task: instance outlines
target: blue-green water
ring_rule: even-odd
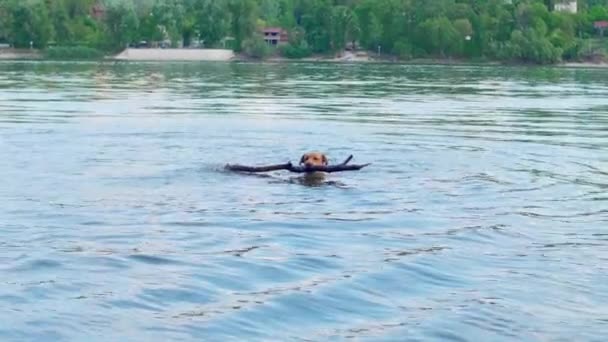
[[[608,70],[529,68],[303,64],[69,64],[39,63],[0,63],[0,341],[162,341],[175,340],[244,341],[403,340],[510,341],[601,341],[608,331]],[[223,172],[224,163],[269,164],[296,160],[307,150],[324,150],[335,163],[354,153],[355,161],[374,163],[364,171],[333,174],[323,184],[307,185],[291,174],[276,172],[263,177]]]

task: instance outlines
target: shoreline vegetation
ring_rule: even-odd
[[[164,61],[315,61],[349,63],[459,64],[576,65],[602,66],[608,63],[608,38],[604,38],[604,31],[608,31],[608,0],[52,0],[0,0],[0,59]]]
[[[91,58],[73,57],[63,55],[55,56],[44,51],[33,49],[0,49],[0,61],[86,61],[109,62],[208,62],[212,61],[233,62],[258,62],[277,63],[314,62],[354,64],[376,63],[411,65],[460,65],[533,66],[538,64],[515,62],[507,62],[487,60],[473,60],[450,58],[415,58],[407,60],[403,60],[390,56],[376,56],[365,53],[357,55],[349,53],[334,57],[323,55],[311,56],[297,59],[277,56],[261,59],[252,57],[245,54],[234,54],[233,50],[223,49],[129,49],[115,55],[105,56],[95,53]],[[548,66],[579,68],[608,68],[608,61],[581,61],[573,62],[569,61],[552,64]],[[138,51],[134,55],[133,51]]]

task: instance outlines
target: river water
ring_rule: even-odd
[[[0,62],[0,341],[154,341],[183,340],[238,341],[409,340],[496,341],[604,341],[608,329],[608,70],[510,67],[211,63],[205,64]],[[260,165],[296,161],[308,150],[324,150],[334,163],[354,154],[354,163],[374,163],[363,171],[332,174],[322,182],[305,182],[297,175],[279,171],[260,176],[224,172],[224,163]]]

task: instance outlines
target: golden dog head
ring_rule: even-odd
[[[325,155],[325,154],[318,152],[310,152],[303,154],[300,161],[300,165],[305,165],[306,167],[317,166],[324,166],[328,165],[328,159]]]

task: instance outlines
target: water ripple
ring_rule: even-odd
[[[429,340],[602,340],[608,332],[608,285],[607,187],[608,89],[605,70],[482,66],[437,66],[216,63],[94,63],[0,62],[0,179],[0,233],[0,315],[0,340],[296,340]],[[316,184],[281,171],[262,175],[231,174],[222,169],[226,163],[259,164],[294,162],[307,150],[324,150],[334,163],[353,153],[357,161],[374,163],[362,172],[332,174]]]

